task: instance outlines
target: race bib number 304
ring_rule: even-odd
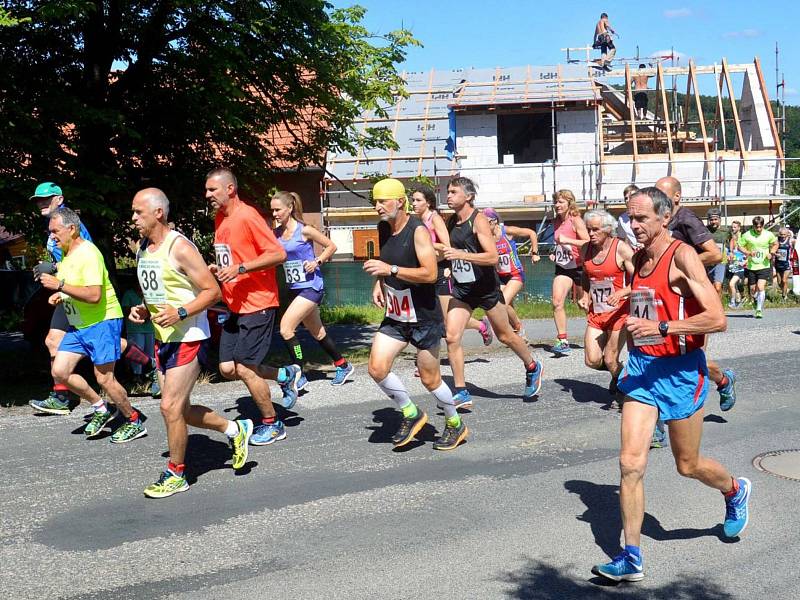
[[[401,290],[397,290],[384,284],[386,308],[386,317],[390,318],[397,321],[407,323],[417,323],[417,318],[410,289]]]
[[[474,269],[472,263],[460,259],[456,259],[451,262],[451,270],[453,278],[459,283],[471,283],[476,281]]]
[[[151,305],[162,304],[166,303],[166,291],[163,280],[163,267],[161,261],[157,259],[140,259],[137,266],[137,273],[143,297],[146,303]]]
[[[306,273],[303,265],[303,261],[299,260],[293,260],[289,261],[285,261],[283,265],[285,276],[285,280],[287,284],[292,284],[306,281]]]
[[[633,317],[650,320],[658,320],[655,297],[655,290],[647,288],[633,291],[630,296],[630,315]],[[635,346],[658,345],[665,343],[665,338],[661,334],[637,338],[633,338],[633,342]]]

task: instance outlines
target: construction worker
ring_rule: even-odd
[[[610,64],[616,52],[616,49],[613,42],[612,36],[617,34],[609,22],[607,13],[603,12],[599,20],[596,25],[594,35],[593,48],[601,50],[601,58],[597,61],[599,65],[607,71],[611,70]]]

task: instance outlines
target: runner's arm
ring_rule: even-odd
[[[589,242],[589,235],[584,222],[582,218],[578,217],[573,217],[573,226],[577,234],[577,238],[571,238],[563,236],[559,236],[559,239],[555,241],[560,244],[566,244],[575,246],[580,248]]]
[[[508,234],[514,237],[528,237],[531,244],[531,249],[530,254],[534,256],[538,255],[538,236],[534,230],[529,228],[523,228],[509,225],[505,225],[505,229]]]
[[[669,333],[675,335],[700,334],[708,334],[726,331],[727,325],[727,320],[717,293],[707,275],[704,267],[695,251],[687,246],[681,246],[675,252],[673,265],[670,271],[670,281],[673,282],[673,272],[677,272],[678,283],[695,297],[701,306],[701,312],[686,319],[669,322]]]
[[[322,246],[324,249],[317,258],[317,263],[320,265],[330,260],[332,256],[336,253],[337,247],[334,242],[317,229],[309,225],[304,225],[302,232],[304,237],[309,240]]]
[[[494,238],[491,232],[488,220],[482,213],[476,215],[474,223],[474,233],[483,252],[469,252],[462,250],[450,248],[445,250],[445,258],[453,260],[463,260],[481,266],[495,266],[498,262],[498,257],[497,250]]]
[[[438,240],[434,245],[434,247],[440,257],[444,257],[443,252],[445,248],[450,246],[450,241],[449,232],[443,218],[437,213],[435,213],[432,219],[433,226]]]
[[[44,288],[52,290],[58,290],[75,299],[86,303],[93,304],[99,303],[102,297],[102,285],[79,286],[68,284],[62,284],[62,280],[55,276],[48,274],[41,274],[40,282]]]
[[[173,246],[172,253],[175,262],[199,290],[195,299],[183,306],[190,316],[203,311],[221,300],[222,296],[219,286],[196,247],[180,237]]]
[[[429,233],[423,225],[415,228],[414,239],[415,251],[421,267],[399,267],[395,277],[410,283],[434,283],[437,278],[436,254]],[[378,259],[372,259],[365,262],[363,268],[370,275],[381,278],[391,276],[391,265]]]

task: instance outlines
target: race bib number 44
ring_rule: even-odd
[[[410,289],[401,290],[397,290],[386,285],[384,285],[386,308],[386,317],[390,318],[397,321],[407,323],[417,323],[417,318]]]
[[[286,283],[289,284],[304,282],[306,281],[306,273],[303,265],[303,261],[299,260],[292,260],[290,261],[285,261],[283,265]]]
[[[638,318],[657,321],[658,315],[656,307],[655,292],[653,289],[641,289],[632,292],[630,296],[630,316]],[[665,343],[665,339],[659,334],[637,338],[633,338],[633,342],[635,346],[658,345]]]
[[[166,301],[166,291],[163,280],[163,267],[161,261],[157,259],[140,259],[137,266],[137,273],[144,300],[149,305],[164,304]]]
[[[451,262],[451,270],[453,278],[459,283],[471,283],[476,281],[474,269],[472,263],[460,259],[456,259]]]

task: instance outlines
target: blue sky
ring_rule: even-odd
[[[560,48],[585,46],[590,42],[599,13],[606,11],[620,38],[616,41],[619,56],[634,58],[638,44],[640,57],[671,49],[686,57],[692,57],[697,64],[712,64],[726,57],[729,63],[748,63],[759,55],[771,99],[775,94],[775,42],[780,46],[780,69],[785,75],[787,104],[800,105],[800,0],[781,0],[769,3],[713,0],[705,2],[588,2],[560,0],[547,2],[519,1],[477,1],[361,0],[356,3],[367,8],[366,25],[370,30],[382,33],[401,27],[409,28],[425,47],[411,50],[402,68],[412,71],[466,67],[483,67],[556,64],[565,60]],[[701,82],[701,90],[708,93],[713,89],[713,83]],[[351,6],[354,2],[334,0],[334,6]]]

